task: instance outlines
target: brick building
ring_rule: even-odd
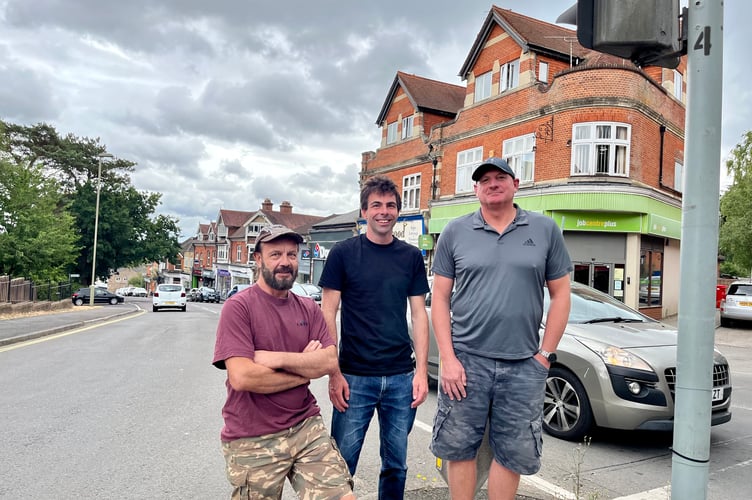
[[[492,6],[459,72],[464,86],[435,81],[398,71],[376,121],[383,133],[379,149],[362,153],[361,178],[379,174],[387,175],[402,187],[403,205],[400,219],[420,226],[419,246],[426,251],[427,266],[431,266],[432,246],[449,220],[478,208],[470,175],[474,166],[489,155],[507,157],[521,183],[515,201],[523,208],[547,214],[560,225],[575,266],[573,279],[599,289],[657,318],[677,313],[685,114],[686,57],[676,70],[653,67],[639,68],[629,61],[585,49],[578,44],[575,31]]]
[[[280,224],[290,228],[303,235],[308,235],[312,226],[326,217],[293,213],[293,207],[287,200],[281,203],[278,211],[273,210],[273,202],[267,198],[263,201],[258,211],[244,211],[220,209],[216,221],[206,224],[200,224],[196,235],[191,242],[193,261],[190,287],[207,286],[217,289],[224,296],[235,284],[247,284],[254,281],[255,263],[253,257],[253,249],[257,235],[262,227],[274,224]],[[304,278],[307,274],[308,270],[304,265],[299,271]]]

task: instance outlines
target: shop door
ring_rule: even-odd
[[[612,290],[610,289],[612,264],[594,263],[580,263],[574,262],[574,281],[590,286],[611,296]]]

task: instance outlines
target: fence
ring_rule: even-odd
[[[43,301],[59,301],[71,297],[72,287],[70,282],[47,282],[38,284],[26,278],[12,278],[8,276],[0,276],[0,303],[38,302]]]

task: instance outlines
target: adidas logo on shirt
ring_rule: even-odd
[[[534,242],[531,238],[528,238],[523,244],[523,246],[536,246]]]

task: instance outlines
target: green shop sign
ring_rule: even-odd
[[[642,216],[633,214],[607,213],[577,212],[554,212],[552,216],[559,226],[564,230],[598,231],[609,232],[641,232],[642,228]]]

